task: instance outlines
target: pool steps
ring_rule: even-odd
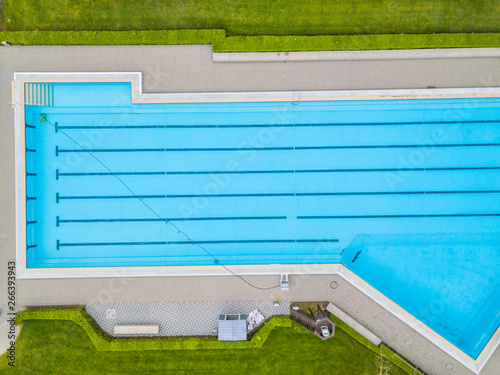
[[[51,84],[35,83],[25,83],[25,105],[49,106],[53,106],[53,87]]]

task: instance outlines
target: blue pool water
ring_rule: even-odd
[[[26,105],[27,233],[27,267],[161,266],[165,265],[342,263],[470,356],[476,357],[500,322],[499,312],[500,240],[500,102],[499,98],[248,103],[162,104],[131,104],[130,83],[84,84],[53,84],[54,107]]]
[[[500,286],[499,282],[500,266],[499,248],[500,234],[476,235],[449,234],[437,235],[401,235],[391,236],[365,235],[357,236],[343,254],[343,262],[348,268],[442,336],[473,357],[477,357],[500,323]]]

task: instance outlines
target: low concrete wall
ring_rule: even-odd
[[[398,50],[378,50],[356,51],[324,51],[290,52],[243,52],[221,53],[213,53],[212,60],[216,63],[260,62],[313,61],[331,61],[354,60],[394,60],[452,58],[483,57],[500,57],[500,48],[447,48],[445,49],[420,49]]]
[[[328,311],[340,319],[371,342],[377,346],[383,341],[370,331],[361,325],[356,321],[337,307],[331,303],[327,307],[327,311]]]

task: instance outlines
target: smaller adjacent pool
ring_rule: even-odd
[[[344,252],[342,259],[343,264],[375,288],[470,356],[476,358],[500,324],[500,254],[499,250],[500,234],[480,235],[444,235],[425,236],[421,235],[405,236],[375,236],[365,235],[357,236]]]

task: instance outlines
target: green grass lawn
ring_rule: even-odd
[[[181,374],[187,373],[192,374],[204,373],[209,374],[322,374],[363,375],[378,374],[378,356],[341,330],[337,329],[334,338],[323,341],[299,325],[293,322],[292,328],[276,328],[263,346],[258,349],[224,350],[133,351],[129,352],[101,352],[96,350],[83,329],[73,322],[65,321],[30,320],[25,322],[17,342],[17,359],[15,369],[8,368],[6,354],[0,358],[0,374],[166,374],[170,373]],[[396,366],[392,366],[389,374],[400,375],[406,374]]]
[[[500,32],[500,1],[470,0],[457,1],[441,0],[307,0],[301,1],[279,0],[209,0],[205,1],[193,0],[2,0],[2,30],[7,31],[38,30],[125,30],[221,28],[226,30],[227,35],[288,35],[418,33]]]

